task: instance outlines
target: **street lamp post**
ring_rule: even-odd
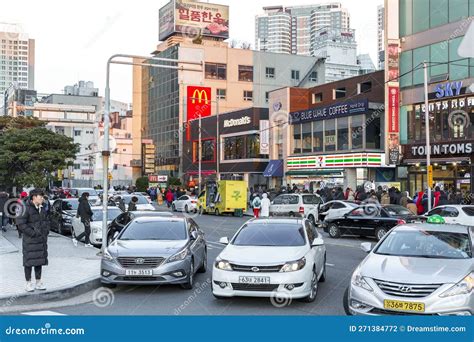
[[[110,114],[110,68],[111,64],[115,64],[137,66],[146,66],[154,68],[159,68],[202,72],[202,61],[198,62],[194,61],[182,61],[174,59],[136,55],[124,54],[115,54],[110,57],[107,62],[106,73],[105,98],[104,123],[104,138],[102,154],[103,164],[103,188],[102,209],[103,213],[102,228],[102,255],[107,247],[107,231],[108,209],[108,175],[110,152],[109,144]],[[169,63],[174,63],[177,65],[167,65],[148,63],[144,62],[116,61],[115,58],[122,58],[146,60]],[[200,66],[200,69],[186,68],[182,65],[180,66],[179,64],[193,65]]]
[[[430,134],[430,126],[429,121],[430,117],[429,113],[428,90],[428,63],[423,61],[424,75],[425,111],[425,119],[426,147],[427,173],[427,185],[428,207],[428,211],[430,211],[432,207],[431,194],[432,193],[431,188],[432,184],[430,184],[432,177],[431,155]]]

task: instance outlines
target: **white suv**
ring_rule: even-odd
[[[319,205],[323,202],[320,196],[313,194],[283,194],[278,196],[271,202],[270,209],[270,216],[275,216],[305,217],[313,209],[317,209]]]

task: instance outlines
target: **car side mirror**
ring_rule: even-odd
[[[191,234],[191,239],[193,240],[197,240],[198,238],[198,233],[195,231],[194,230]]]
[[[226,237],[222,237],[219,241],[220,244],[227,245],[229,244],[229,239]]]
[[[317,247],[324,246],[324,240],[321,238],[315,238],[313,241],[311,246],[313,247]]]
[[[363,242],[365,243],[361,243],[361,249],[366,253],[370,253],[372,251],[373,247],[371,243],[369,242]]]

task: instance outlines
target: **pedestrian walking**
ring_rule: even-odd
[[[259,215],[261,207],[261,201],[257,194],[253,194],[255,195],[253,200],[252,201],[252,205],[254,214],[254,218],[259,218]]]
[[[9,200],[9,196],[7,192],[1,190],[0,195],[0,211],[1,217],[0,226],[2,231],[6,233],[8,223],[9,221],[7,204]]]
[[[268,197],[267,193],[265,193],[261,196],[263,197],[261,201],[261,210],[260,217],[264,218],[268,218],[270,215],[269,209],[270,209],[271,202],[269,198]]]
[[[125,202],[124,201],[122,197],[120,196],[117,197],[118,208],[123,212],[127,211],[126,210]]]
[[[137,210],[137,206],[138,198],[135,196],[134,195],[131,199],[131,200],[128,207],[128,212],[138,211]]]
[[[30,292],[37,290],[43,291],[47,289],[42,282],[42,267],[48,265],[47,239],[50,225],[49,218],[43,205],[44,199],[42,191],[36,189],[31,191],[30,197],[17,220],[18,229],[22,232],[23,238],[22,242],[23,262],[26,284],[26,291]],[[34,268],[36,284],[32,284],[32,272]]]
[[[84,232],[77,237],[73,235],[73,243],[77,248],[78,241],[85,237],[85,247],[93,247],[90,242],[90,236],[91,232],[90,223],[92,220],[93,213],[89,201],[89,193],[85,192],[81,196],[79,200],[79,205],[77,211],[77,217],[80,218],[84,226]]]

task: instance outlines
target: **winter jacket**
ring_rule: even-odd
[[[9,199],[8,193],[2,192],[0,194],[0,213],[3,213],[9,211],[5,207]]]
[[[391,204],[391,199],[389,195],[388,194],[384,194],[383,196],[382,194],[381,200],[381,204],[383,205],[387,205]]]
[[[47,238],[49,233],[50,223],[49,219],[43,206],[39,211],[31,201],[27,201],[24,210],[22,210],[21,216],[16,219],[19,231],[23,234],[22,246],[23,256],[23,266],[27,267],[40,266],[48,265]]]
[[[137,206],[135,202],[131,201],[128,206],[128,212],[137,211]]]
[[[93,215],[90,205],[86,197],[81,197],[79,200],[79,205],[77,211],[77,217],[80,217],[82,222],[90,221]]]

